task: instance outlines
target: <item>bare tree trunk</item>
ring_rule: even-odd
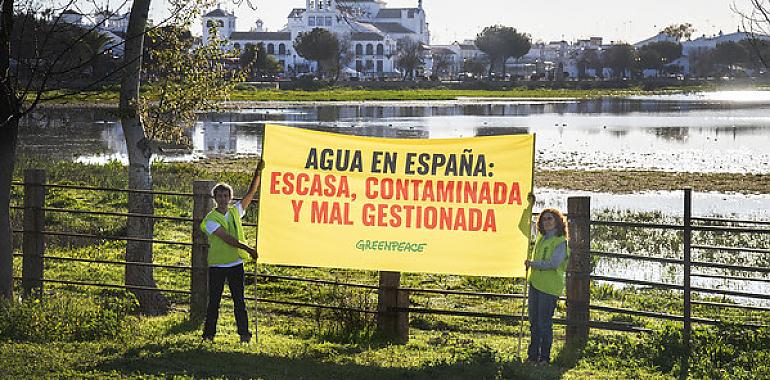
[[[11,186],[15,162],[18,128],[18,121],[14,119],[4,126],[0,127],[0,299],[13,299],[13,235],[11,231],[10,218],[10,202]],[[7,109],[0,109],[0,117],[6,119],[8,114]],[[6,106],[4,100],[2,108]]]
[[[21,105],[14,90],[9,74],[10,66],[10,39],[13,23],[14,0],[2,0],[0,7],[0,76],[0,129],[0,299],[13,299],[13,239],[10,222],[10,197],[18,134],[18,116]]]
[[[121,85],[119,107],[123,132],[126,139],[129,161],[129,188],[139,190],[152,190],[152,182],[150,160],[153,152],[150,144],[145,135],[145,131],[139,113],[137,103],[139,95],[140,74],[144,35],[149,11],[150,0],[134,0],[129,18],[124,59],[126,63]],[[142,312],[151,315],[157,315],[167,313],[169,305],[167,300],[158,290],[132,289],[139,301]],[[149,267],[127,265],[125,272],[125,285],[152,288],[157,288],[153,275],[153,268]],[[144,242],[128,242],[126,249],[126,261],[133,262],[152,263],[153,258],[152,244]],[[153,239],[153,219],[137,217],[128,217],[127,236],[148,239]],[[134,214],[154,214],[153,195],[132,193],[128,197],[128,212]]]

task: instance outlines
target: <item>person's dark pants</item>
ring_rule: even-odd
[[[553,295],[542,292],[529,285],[528,310],[530,326],[531,339],[528,351],[528,361],[550,362],[550,354],[553,338],[553,317],[558,297]]]
[[[249,330],[247,313],[244,298],[244,268],[242,264],[236,266],[227,268],[215,267],[209,267],[208,289],[209,293],[207,310],[203,333],[204,338],[211,339],[215,336],[221,298],[226,279],[232,296],[234,307],[234,312],[237,326],[237,330],[242,340],[250,340],[251,334]]]

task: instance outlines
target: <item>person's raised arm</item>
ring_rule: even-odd
[[[247,209],[252,202],[260,183],[261,175],[261,169],[263,166],[261,162],[258,167],[254,172],[254,176],[249,187],[248,192],[244,196],[241,202],[242,207],[244,210]]]

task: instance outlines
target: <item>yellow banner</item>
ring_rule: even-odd
[[[266,125],[263,149],[264,168],[261,182],[257,247],[260,262],[283,265],[508,277],[524,277],[532,208],[527,199],[532,187],[534,135],[526,135],[420,140],[361,137],[311,131],[296,128]]]

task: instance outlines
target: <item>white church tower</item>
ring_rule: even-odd
[[[212,29],[215,29],[219,38],[224,39],[229,39],[233,31],[235,31],[236,25],[236,19],[235,15],[218,7],[218,8],[202,16],[202,22],[203,26],[202,35],[202,43],[207,44],[211,37]]]
[[[337,7],[336,0],[306,0],[306,18],[307,22],[305,26],[308,30],[312,30],[313,28],[320,27],[327,29],[332,30],[337,23]]]

